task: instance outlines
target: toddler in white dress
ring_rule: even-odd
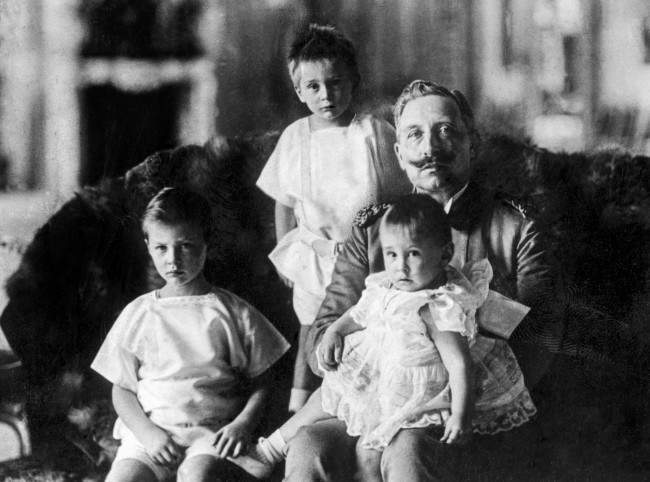
[[[400,199],[385,213],[380,226],[380,238],[386,271],[370,275],[359,302],[328,328],[318,349],[324,376],[321,388],[315,392],[305,406],[268,438],[264,438],[247,454],[232,460],[258,478],[268,475],[274,464],[283,459],[286,442],[294,436],[300,427],[334,416],[345,422],[348,434],[359,439],[357,447],[364,480],[381,480],[379,465],[382,451],[400,429],[426,427],[432,425],[443,427],[441,443],[459,443],[471,433],[491,434],[511,429],[528,421],[536,411],[513,353],[504,340],[479,335],[475,316],[477,308],[487,299],[492,271],[486,259],[465,267],[462,273],[448,265],[453,253],[449,223],[442,208],[427,195],[410,195]]]
[[[277,246],[269,256],[278,272],[293,289],[293,306],[301,326],[301,339],[296,363],[290,409],[294,411],[302,406],[318,380],[307,367],[301,346],[308,326],[312,324],[325,295],[325,289],[330,282],[338,247],[348,236],[355,213],[368,203],[385,201],[411,191],[412,187],[399,166],[393,150],[395,135],[393,127],[384,120],[368,115],[356,116],[352,106],[353,94],[360,80],[354,49],[350,41],[332,27],[311,25],[296,36],[289,53],[289,70],[297,96],[312,113],[292,123],[284,131],[257,182],[257,186],[276,201],[275,218]]]
[[[228,479],[238,479],[242,470],[226,461],[225,456],[237,456],[246,446],[262,415],[269,382],[268,370],[288,349],[288,344],[275,328],[252,306],[228,291],[210,285],[203,274],[211,220],[210,206],[201,196],[178,188],[165,188],[154,197],[147,207],[142,224],[148,251],[158,272],[166,283],[161,289],[142,295],[127,305],[113,325],[91,366],[113,384],[112,399],[118,417],[113,435],[122,442],[106,480],[110,482],[166,480],[178,473],[179,480],[203,480],[216,474]]]

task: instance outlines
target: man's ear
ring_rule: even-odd
[[[393,148],[394,146],[394,151],[398,161],[400,167],[403,171],[405,169],[403,163],[400,153],[400,148],[398,142],[395,142]]]
[[[445,267],[450,262],[453,256],[454,252],[454,247],[453,242],[450,241],[450,242],[445,245],[442,249],[441,260]]]

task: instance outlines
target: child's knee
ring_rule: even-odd
[[[105,482],[155,482],[159,479],[150,468],[143,462],[133,459],[123,459],[121,460],[116,460],[111,467],[110,471],[106,477]]]
[[[220,460],[214,457],[207,455],[197,455],[185,459],[178,468],[177,475],[177,482],[193,482],[207,480],[219,471]],[[224,459],[223,464],[227,463]]]

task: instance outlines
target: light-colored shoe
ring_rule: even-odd
[[[235,464],[257,479],[267,479],[272,473],[275,467],[275,463],[266,456],[259,442],[258,442],[245,454],[235,457],[227,457],[227,460]]]

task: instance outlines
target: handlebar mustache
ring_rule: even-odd
[[[449,155],[444,153],[439,153],[441,154],[434,155],[430,157],[426,157],[420,160],[416,161],[409,161],[409,164],[416,168],[421,169],[431,167],[437,165],[448,166],[453,162],[453,157]]]

